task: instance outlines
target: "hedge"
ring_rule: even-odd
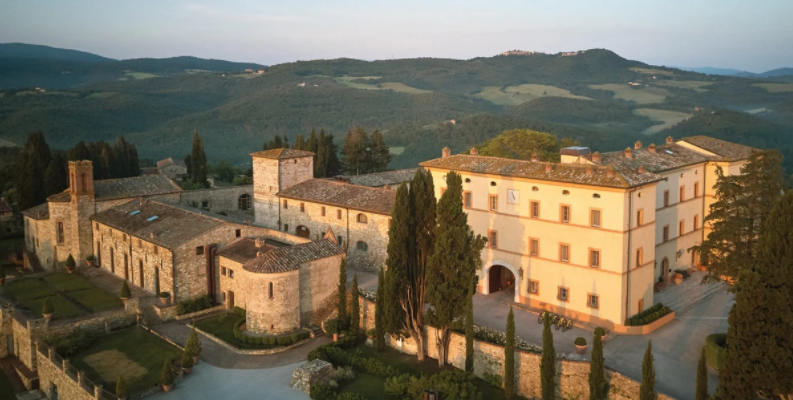
[[[626,318],[625,325],[628,326],[639,326],[648,324],[672,312],[670,308],[665,306],[661,303],[657,303],[651,307],[646,310],[627,319]]]
[[[177,315],[181,315],[196,312],[207,309],[213,307],[213,303],[208,295],[203,295],[195,298],[182,301],[177,303]]]
[[[319,359],[329,362],[336,367],[342,366],[351,367],[356,370],[383,378],[388,378],[398,375],[398,370],[394,367],[383,363],[375,358],[363,357],[355,353],[346,351],[356,346],[361,343],[366,339],[365,335],[360,333],[357,335],[348,335],[338,340],[319,347],[309,352],[307,357],[308,361]]]
[[[240,329],[241,325],[246,322],[244,318],[235,322],[233,329],[233,334],[236,339],[241,342],[253,345],[273,345],[277,344],[283,346],[287,346],[309,338],[311,334],[307,331],[302,331],[294,333],[288,336],[266,336],[262,337],[250,336],[243,334]]]
[[[726,341],[727,333],[718,333],[707,336],[706,341],[706,359],[708,364],[716,369],[720,369],[723,364],[724,355],[726,348]]]

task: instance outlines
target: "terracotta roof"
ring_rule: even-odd
[[[504,158],[473,155],[458,154],[444,158],[440,158],[423,162],[419,164],[426,168],[434,168],[522,178],[596,186],[626,188],[664,180],[662,176],[649,172],[640,173],[637,169],[624,168],[614,171],[609,177],[609,168],[576,164],[571,164],[536,162]],[[546,172],[546,165],[552,166],[550,172]]]
[[[371,187],[383,187],[389,185],[399,184],[403,182],[409,182],[420,168],[409,168],[411,169],[406,169],[353,176],[340,176],[339,178],[347,181],[351,184],[355,185]]]
[[[4,198],[0,198],[0,213],[7,212],[13,212],[13,208],[8,204]]]
[[[749,158],[754,151],[762,151],[759,149],[701,135],[699,136],[695,136],[683,138],[681,140],[689,143],[729,160],[740,160]]]
[[[133,236],[166,248],[172,249],[202,234],[224,225],[224,221],[163,203],[144,199],[143,201],[135,200],[128,202],[91,216],[91,220],[101,223]]]
[[[253,157],[258,158],[281,159],[286,159],[313,156],[315,153],[308,151],[293,149],[279,148],[281,149],[274,149],[256,152],[249,155]]]
[[[257,253],[260,252],[266,253],[275,250],[275,249],[288,246],[288,244],[269,239],[257,239],[260,240],[264,240],[263,246],[257,247],[255,238],[249,238],[245,237],[233,242],[219,250],[217,254],[221,256],[240,263],[244,263],[257,257]]]
[[[94,181],[95,201],[102,201],[139,197],[146,197],[150,196],[177,193],[183,191],[180,187],[166,176],[158,174],[116,179]],[[68,190],[51,196],[47,200],[51,202],[66,202],[70,201],[70,196]]]
[[[157,174],[159,173],[157,167],[140,167],[141,175],[152,175]]]
[[[157,168],[163,168],[169,166],[174,165],[186,168],[186,165],[184,161],[180,159],[174,159],[170,157],[169,158],[161,160],[157,162]]]
[[[44,220],[49,219],[49,207],[48,203],[44,203],[39,205],[32,207],[22,212],[23,215],[37,220]]]
[[[603,153],[601,156],[601,165],[612,165],[616,170],[621,171],[624,169],[637,170],[640,166],[644,166],[646,170],[654,173],[658,173],[682,167],[709,161],[712,157],[688,148],[675,144],[668,144],[661,146],[657,146],[654,154],[646,147],[639,149],[632,149],[632,158],[626,158],[623,151]],[[591,155],[586,158],[591,159]]]
[[[300,200],[365,211],[386,215],[390,215],[395,201],[396,191],[378,188],[373,188],[320,179],[310,179],[280,192],[278,197]]]
[[[266,253],[243,264],[243,269],[250,272],[259,273],[278,273],[292,271],[299,269],[300,265],[311,261],[334,256],[344,254],[344,250],[340,246],[330,239],[322,239],[322,240],[291,246],[279,248]]]

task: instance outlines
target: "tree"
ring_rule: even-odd
[[[194,322],[193,321],[191,333],[185,345],[185,351],[190,353],[194,358],[200,357],[201,352],[202,350],[200,342],[198,338]]]
[[[281,147],[285,149],[289,149],[290,147],[288,137],[289,136],[285,135],[284,136],[283,142]]]
[[[356,127],[348,131],[344,141],[343,150],[343,159],[345,171],[349,174],[354,175],[371,172],[371,154],[369,148],[369,138],[366,132],[360,127]]]
[[[338,151],[333,134],[329,134],[325,136],[325,142],[324,146],[326,155],[326,160],[325,171],[326,177],[332,177],[337,175],[341,173],[342,169],[342,164],[338,157]]]
[[[237,174],[236,170],[228,161],[224,160],[219,160],[212,168],[214,173],[217,177],[219,179],[226,182],[232,182]]]
[[[505,352],[505,362],[504,383],[505,397],[512,399],[515,395],[515,371],[514,367],[515,347],[515,330],[514,315],[512,307],[510,305],[510,310],[507,318]]]
[[[513,129],[504,132],[492,139],[481,144],[479,151],[480,155],[528,160],[536,154],[541,161],[559,161],[560,158],[559,153],[560,146],[555,135],[527,129]],[[578,144],[577,142],[567,139],[562,139],[562,143],[566,146]]]
[[[338,307],[337,305],[338,314],[337,318],[338,320],[339,330],[346,330],[349,321],[349,317],[347,313],[347,305],[346,284],[347,280],[346,265],[346,257],[343,257],[340,266],[338,288]]]
[[[790,267],[793,256],[793,191],[788,191],[776,204],[766,219],[758,245],[756,259],[751,268],[741,270],[736,287],[735,302],[728,318],[728,327],[723,367],[719,369],[719,384],[715,397],[721,400],[756,398],[790,399],[793,392],[793,381],[789,372],[793,369],[793,338],[790,333],[793,329],[793,277]]]
[[[655,372],[653,364],[652,346],[651,341],[648,341],[648,345],[644,357],[642,368],[642,381],[640,387],[640,400],[656,400],[657,394],[654,389],[655,379]]]
[[[318,149],[318,138],[316,132],[314,128],[312,128],[311,132],[307,141],[306,140],[306,145],[305,150],[313,152],[316,154]],[[314,162],[316,163],[316,156]]]
[[[357,333],[360,329],[360,323],[361,315],[360,317],[359,290],[358,285],[357,274],[354,274],[353,279],[351,291],[350,310],[350,329],[353,333]]]
[[[51,160],[44,173],[45,187],[45,194],[50,195],[62,192],[67,188],[68,178],[66,168],[66,161],[61,152],[53,152]]]
[[[207,160],[204,151],[203,142],[196,129],[194,133],[193,139],[191,159],[192,165],[192,177],[191,181],[196,184],[206,187],[210,186],[207,181]]]
[[[122,285],[120,291],[120,298],[124,299],[132,297],[131,296],[131,291],[129,286],[127,280],[122,280]]]
[[[590,396],[589,397],[590,400],[606,400],[607,396],[607,388],[605,378],[605,371],[603,350],[602,343],[602,336],[596,333],[593,340],[594,340],[591,357],[590,366],[590,370],[588,378]]]
[[[51,152],[42,132],[29,133],[24,147],[21,151],[17,160],[17,202],[21,211],[45,202],[47,197],[44,175],[44,169],[51,163]]]
[[[473,276],[472,276],[468,291],[468,295],[466,300],[465,321],[465,347],[466,351],[465,366],[465,371],[473,373],[474,369],[473,323],[473,304],[474,282]]]
[[[52,302],[51,297],[46,297],[44,302],[43,303],[42,307],[42,311],[41,311],[43,315],[49,314],[53,314],[54,312],[54,307]]]
[[[129,395],[127,384],[125,379],[123,375],[122,375],[118,377],[118,378],[116,386],[116,396],[120,399],[126,399],[130,396]]]
[[[709,400],[708,385],[708,380],[706,358],[706,350],[704,345],[701,350],[701,355],[698,364],[696,381],[696,385],[695,400]]]
[[[270,143],[269,147],[272,149],[282,148],[283,146],[283,142],[280,136],[279,135],[275,135],[273,139]]]
[[[186,154],[188,155],[185,155],[183,160],[187,168],[187,173],[192,179],[192,158],[191,154]]]
[[[182,355],[181,360],[181,367],[184,369],[188,369],[193,367],[194,361],[192,354],[189,351],[185,350]]]
[[[541,391],[543,400],[555,400],[556,382],[556,371],[555,348],[553,342],[553,335],[551,329],[550,314],[546,313],[544,318],[543,339],[543,347],[541,359]]]
[[[379,352],[386,350],[385,337],[384,305],[386,301],[385,298],[385,278],[383,269],[381,267],[378,272],[378,285],[375,302],[375,337],[374,348]]]
[[[372,169],[372,172],[379,172],[386,171],[391,160],[392,160],[393,156],[390,152],[390,147],[386,144],[383,136],[378,129],[371,134],[370,140],[371,144],[370,149],[370,157]]]
[[[302,134],[298,134],[296,138],[295,143],[293,148],[296,149],[301,150],[305,150],[306,148],[306,143],[304,138]]]
[[[704,224],[711,225],[712,230],[704,242],[690,249],[701,255],[702,261],[708,265],[708,272],[702,283],[721,282],[724,276],[730,278],[731,290],[735,289],[734,283],[742,270],[751,268],[756,255],[758,241],[761,235],[763,224],[775,203],[780,197],[785,185],[781,166],[782,158],[777,150],[754,152],[741,169],[740,175],[726,175],[720,167],[716,168],[717,178],[714,186],[716,201],[710,205],[710,212],[704,219]]]
[[[173,363],[173,358],[169,358],[164,361],[163,367],[161,371],[161,384],[167,386],[174,384],[174,381],[177,375],[177,373],[174,368]]]
[[[89,149],[83,141],[79,141],[75,147],[71,148],[67,153],[68,160],[73,161],[87,160],[91,159]]]
[[[427,262],[426,272],[427,278],[427,301],[432,307],[431,312],[433,324],[436,328],[436,340],[438,351],[438,361],[440,366],[445,365],[453,321],[463,315],[464,309],[459,307],[466,299],[469,283],[481,265],[480,254],[486,240],[470,230],[466,213],[462,210],[462,177],[453,171],[447,175],[447,188],[437,205],[434,249]]]

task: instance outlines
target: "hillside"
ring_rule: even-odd
[[[48,46],[19,43],[0,43],[0,58],[34,58],[56,60],[76,62],[101,62],[116,61],[116,60],[90,53],[76,50],[56,48]]]

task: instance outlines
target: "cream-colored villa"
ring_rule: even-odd
[[[613,329],[631,316],[653,305],[653,288],[656,281],[669,279],[675,269],[691,269],[698,266],[698,257],[687,250],[702,241],[707,230],[702,221],[713,200],[716,167],[721,166],[726,174],[738,174],[754,148],[697,135],[676,141],[669,137],[664,145],[645,147],[639,142],[624,151],[600,154],[585,147],[562,148],[560,164],[480,156],[475,148],[468,154],[451,155],[448,147],[441,158],[420,163],[434,177],[437,197],[443,194],[446,174],[453,170],[463,175],[464,205],[473,232],[488,237],[487,249],[483,250],[478,292],[487,294],[502,290],[514,290],[514,301]]]

